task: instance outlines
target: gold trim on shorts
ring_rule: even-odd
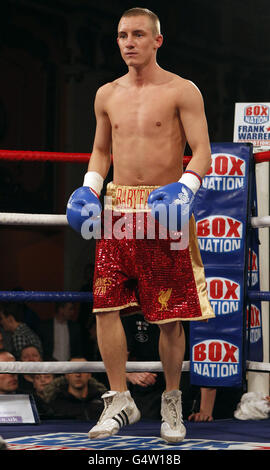
[[[105,205],[105,209],[123,212],[149,212],[150,210],[147,203],[148,198],[150,193],[161,186],[153,186],[145,185],[139,186],[121,185],[117,185],[112,182],[108,182],[107,187]]]
[[[194,216],[192,215],[189,225],[189,248],[190,256],[194,278],[201,308],[202,316],[200,317],[191,318],[190,320],[203,320],[213,318],[215,318],[215,314],[209,301],[208,296],[204,266],[202,260],[200,250],[198,244],[196,229],[196,224]]]
[[[104,312],[117,311],[122,310],[126,308],[133,307],[140,307],[139,303],[137,302],[130,302],[130,303],[123,305],[115,307],[98,308],[92,309],[93,313]]]

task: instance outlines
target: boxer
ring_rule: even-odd
[[[193,83],[161,68],[157,62],[157,53],[163,42],[159,19],[154,13],[146,9],[134,8],[124,13],[119,22],[117,40],[121,55],[128,68],[127,73],[114,81],[98,88],[95,101],[96,131],[92,153],[83,185],[72,194],[67,206],[67,216],[69,224],[80,233],[86,219],[90,222],[89,230],[95,230],[110,211],[114,229],[111,237],[106,237],[104,231],[96,242],[96,260],[93,292],[94,296],[93,311],[96,315],[98,344],[110,384],[110,391],[104,395],[104,410],[98,422],[89,432],[89,438],[100,438],[114,435],[124,425],[139,421],[140,413],[128,390],[125,376],[127,353],[126,340],[120,316],[141,310],[147,321],[158,324],[160,328],[159,352],[163,367],[166,387],[162,397],[161,414],[162,418],[161,437],[169,442],[181,442],[185,437],[186,431],[183,423],[180,384],[181,371],[185,348],[185,338],[181,321],[202,320],[214,317],[207,295],[204,271],[197,243],[195,224],[192,212],[195,199],[203,178],[212,164],[207,124],[202,95]],[[181,234],[188,224],[189,244],[185,249],[172,250],[170,224],[173,212],[173,227]],[[102,210],[99,197],[111,164],[111,153],[113,153],[113,182],[107,185],[107,195],[111,202],[111,208]],[[187,141],[192,151],[192,159],[183,173],[183,157]],[[154,237],[147,237],[150,219],[154,228]],[[124,214],[127,220],[124,237],[121,224]],[[133,236],[142,226],[141,237]],[[160,228],[163,224],[164,229],[160,237]]]

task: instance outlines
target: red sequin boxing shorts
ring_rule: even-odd
[[[151,323],[160,323],[178,320],[203,320],[215,317],[208,298],[204,270],[197,242],[195,221],[192,216],[188,229],[188,243],[185,248],[174,249],[176,241],[168,235],[167,229],[162,232],[161,225],[153,219],[147,206],[147,200],[150,193],[156,187],[150,186],[121,186],[108,183],[103,216],[102,236],[96,242],[96,251],[95,270],[93,288],[93,312],[120,311],[121,315],[139,312],[143,313],[146,320]]]

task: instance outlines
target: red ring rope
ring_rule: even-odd
[[[68,153],[58,152],[38,151],[4,150],[0,150],[0,159],[5,160],[14,160],[19,161],[23,160],[32,161],[39,161],[72,162],[85,163],[89,162],[90,154],[82,153]]]
[[[269,162],[270,160],[270,151],[263,151],[265,152],[260,152],[253,154],[255,162],[258,163]]]
[[[6,150],[0,150],[0,160],[6,160],[19,161],[23,160],[32,161],[44,161],[65,162],[88,163],[91,153],[69,153],[59,152],[37,151]],[[270,151],[266,151],[260,152],[253,154],[255,163],[270,162]],[[184,156],[184,166],[187,165],[191,157],[187,156]]]

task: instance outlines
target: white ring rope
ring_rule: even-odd
[[[18,361],[10,362],[0,362],[0,373],[21,373],[34,374],[32,373],[41,374],[60,374],[80,372],[106,372],[104,363],[100,361],[88,362],[76,362],[75,360],[70,362],[64,362],[60,361],[54,362],[48,362],[44,361],[38,362],[22,362]],[[163,368],[161,362],[156,361],[152,362],[138,362],[128,361],[126,364],[126,372],[143,372],[147,371],[156,372],[162,372]],[[190,366],[190,361],[185,361],[182,367],[182,371],[188,371]]]
[[[87,373],[92,372],[106,372],[106,371],[103,361],[75,362],[77,361],[65,362],[60,361],[52,362],[43,361],[39,362],[27,362],[15,361],[13,362],[0,362],[0,373],[14,373],[37,374],[61,374],[81,372]],[[126,372],[143,372],[147,371],[152,372],[163,372],[162,363],[157,361],[149,362],[144,362],[128,361],[126,364]],[[247,370],[251,371],[270,372],[270,363],[247,361],[246,366]],[[182,367],[182,372],[190,371],[190,361],[184,361]]]
[[[38,225],[61,226],[67,226],[68,224],[67,218],[65,214],[41,214],[19,213],[5,213],[1,212],[0,215],[0,225]],[[270,216],[262,216],[260,217],[251,217],[251,226],[254,228],[259,228],[270,227]]]
[[[251,226],[254,228],[259,228],[270,227],[270,216],[262,216],[258,217],[252,217],[251,220]]]
[[[270,363],[260,362],[251,361],[247,361],[246,363],[246,367],[248,371],[268,372],[269,374],[270,370]]]
[[[17,213],[0,213],[0,225],[40,225],[61,226],[68,225],[67,218],[65,214],[39,214]]]

